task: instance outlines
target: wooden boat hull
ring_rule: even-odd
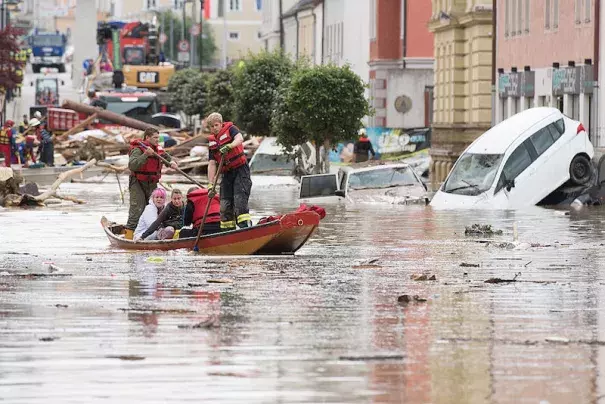
[[[306,242],[319,223],[319,215],[314,212],[288,213],[278,220],[248,228],[202,236],[198,243],[199,252],[208,255],[251,255],[256,253],[269,254],[292,254]],[[128,240],[120,236],[123,230],[124,226],[111,222],[103,216],[101,224],[112,246],[129,250],[160,250],[164,251],[180,249],[193,249],[195,244],[195,238],[148,241],[138,241]]]

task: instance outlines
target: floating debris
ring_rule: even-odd
[[[129,361],[136,361],[143,360],[146,358],[145,357],[137,355],[107,355],[106,358],[113,359],[117,359]]]
[[[407,304],[413,301],[416,302],[425,302],[428,300],[417,295],[412,296],[408,295],[402,295],[397,298],[399,304]]]
[[[60,339],[60,337],[43,337],[38,339],[40,340],[38,341],[47,342],[51,342]]]
[[[60,308],[68,308],[69,306],[65,304],[56,304],[55,307]]]
[[[178,328],[183,329],[205,329],[219,327],[219,325],[218,318],[214,317],[208,319],[193,325],[178,325]]]
[[[460,267],[480,267],[480,265],[478,264],[466,263],[464,262],[460,264]]]
[[[413,280],[416,281],[420,281],[435,280],[437,279],[435,275],[429,275],[431,276],[424,274],[413,274],[409,277]]]
[[[392,360],[403,360],[405,356],[401,355],[372,355],[370,356],[340,356],[338,360],[349,361],[371,361]]]
[[[207,282],[210,283],[233,283],[233,280],[226,278],[214,278],[212,279],[208,279]]]
[[[477,235],[482,236],[501,235],[503,234],[502,230],[497,230],[492,228],[492,225],[473,224],[473,225],[465,227],[465,235]]]
[[[517,272],[519,273],[515,274],[514,278],[510,279],[492,278],[489,279],[484,282],[486,283],[496,283],[494,284],[500,283],[504,283],[517,282],[516,278],[521,275],[521,272]]]

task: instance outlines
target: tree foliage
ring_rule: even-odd
[[[270,53],[264,51],[256,55],[250,55],[235,69],[234,94],[237,125],[245,131],[255,135],[271,135],[271,118],[276,96],[281,84],[290,77],[296,66],[287,56],[278,50]]]
[[[200,74],[198,70],[190,68],[188,69],[183,69],[176,72],[169,80],[167,90],[169,94],[171,106],[178,111],[185,111],[185,105],[191,96],[187,93],[188,89],[188,84],[195,79]]]
[[[340,67],[332,65],[322,65],[310,68],[300,69],[294,75],[284,95],[282,105],[276,109],[272,122],[280,143],[287,146],[297,145],[310,141],[315,144],[317,161],[316,168],[320,167],[320,159],[319,148],[326,140],[333,144],[354,137],[358,130],[362,126],[361,119],[370,113],[369,104],[364,94],[365,86],[361,79],[348,66]]]
[[[18,30],[9,26],[0,31],[0,91],[4,92],[15,89],[18,83],[22,82],[23,78],[24,77],[17,74],[17,70],[24,69],[23,62],[17,61],[14,55],[19,51],[18,40],[18,36],[22,33]]]
[[[223,116],[224,121],[233,121],[235,118],[235,105],[233,85],[234,77],[234,73],[232,69],[228,69],[224,70],[219,70],[208,79],[208,98],[207,113],[217,111]]]
[[[183,39],[183,31],[182,16],[170,11],[158,13],[159,31],[163,26],[163,31],[167,37],[167,41],[164,43],[163,48],[167,59],[173,61],[177,61],[178,51],[177,45],[179,40]],[[201,56],[205,66],[212,64],[216,50],[215,40],[211,26],[204,20],[202,27],[202,34],[196,37],[196,62],[198,64]],[[190,42],[190,36],[189,31],[192,25],[192,21],[189,15],[185,21],[185,39]]]
[[[208,109],[207,105],[208,93],[208,84],[209,78],[207,73],[202,73],[198,72],[184,85],[184,95],[182,100],[183,104],[183,112],[189,116],[199,115],[203,118],[207,113]]]

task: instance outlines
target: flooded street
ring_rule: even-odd
[[[111,249],[99,223],[102,215],[119,222],[125,221],[128,207],[121,204],[117,183],[108,179],[105,184],[63,184],[60,191],[89,201],[88,205],[65,205],[36,209],[0,210],[0,402],[20,403],[165,402],[266,403],[605,403],[605,267],[603,209],[588,208],[566,215],[566,211],[540,208],[518,211],[438,211],[422,206],[356,205],[324,205],[328,213],[314,237],[293,257],[204,257],[189,251],[136,253]],[[254,178],[251,205],[254,219],[298,208],[296,186],[276,186],[272,178]],[[505,233],[489,239],[465,236],[464,229],[474,223],[489,224]],[[411,280],[413,274],[435,275],[436,280]],[[518,225],[519,243],[513,245],[513,223]],[[410,295],[411,302],[397,302],[401,295]],[[185,192],[190,185],[178,185]]]

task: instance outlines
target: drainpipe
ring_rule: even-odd
[[[316,55],[317,50],[316,49],[316,45],[317,35],[316,33],[317,29],[316,24],[317,26],[317,16],[315,12],[315,6],[314,4],[313,13],[313,42],[312,46],[313,52],[313,57],[312,64],[316,66],[316,62],[315,60],[317,56]]]
[[[321,64],[324,64],[325,46],[325,40],[324,36],[325,34],[326,8],[326,1],[328,0],[323,0],[322,3],[322,25],[321,36],[322,40],[321,49]]]
[[[279,14],[280,34],[280,48],[283,53],[284,49],[284,35],[283,14],[283,0],[278,0],[279,2]]]
[[[497,35],[497,0],[492,0],[492,70],[492,84],[492,96],[491,121],[491,125],[494,126],[495,125],[496,111],[496,59],[497,43],[496,39]]]
[[[593,100],[594,98],[593,106],[594,126],[592,122],[590,124],[596,139],[599,139],[600,123],[599,106],[599,102],[602,90],[599,81],[600,49],[600,0],[595,0],[595,21],[594,42],[593,79],[596,84],[596,97],[593,93]]]
[[[295,15],[296,27],[296,60],[298,60],[299,56],[299,25],[298,12],[297,10]]]
[[[406,68],[405,59],[407,55],[407,0],[403,0],[402,5],[402,19],[401,23],[403,24],[402,31],[403,29],[403,36],[402,40],[403,44],[402,53],[402,61],[404,70]]]

